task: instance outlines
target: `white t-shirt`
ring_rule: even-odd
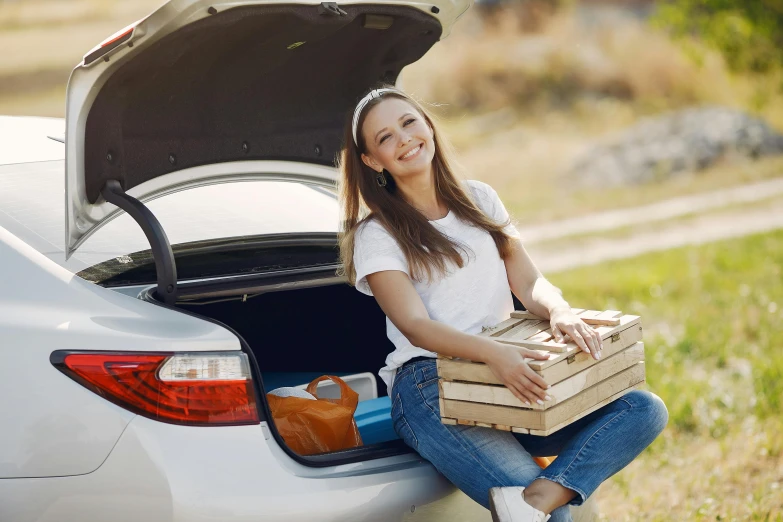
[[[469,258],[463,253],[464,264],[461,269],[448,260],[446,275],[436,278],[433,282],[411,280],[422,300],[431,319],[447,324],[461,331],[472,334],[480,333],[483,326],[492,326],[507,318],[513,310],[513,301],[504,263],[490,234],[484,230],[463,222],[450,211],[444,218],[429,222],[442,233],[468,247]],[[365,277],[379,271],[396,270],[411,275],[405,256],[395,240],[380,223],[370,220],[361,225],[355,237],[354,260],[356,272],[356,289],[368,295],[373,295]],[[386,384],[390,395],[396,370],[411,358],[422,356],[437,357],[436,353],[414,346],[387,317],[387,335],[396,348],[386,359],[386,365],[378,374]],[[478,207],[489,217],[500,224],[510,217],[495,190],[484,182],[469,180],[467,184]],[[510,236],[519,237],[519,233],[512,223],[504,229]]]

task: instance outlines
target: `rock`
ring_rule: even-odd
[[[640,184],[666,179],[679,175],[704,169],[727,157],[744,157],[755,158],[783,153],[783,136],[772,129],[764,121],[737,110],[721,107],[701,107],[684,110],[646,119],[601,143],[590,146],[585,152],[578,156],[567,174],[568,181],[582,186],[605,187]]]

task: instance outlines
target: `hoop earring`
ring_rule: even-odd
[[[387,184],[387,180],[384,174],[385,170],[383,170],[377,173],[376,180],[377,184],[381,187],[385,187]]]

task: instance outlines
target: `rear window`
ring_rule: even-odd
[[[150,201],[146,204],[160,221],[173,247],[228,238],[245,238],[273,234],[321,233],[336,234],[338,227],[338,207],[335,195],[327,190],[295,182],[267,181],[243,181],[188,189]],[[140,227],[128,215],[123,213],[90,236],[67,263],[64,259],[65,214],[64,161],[0,165],[0,225],[54,261],[75,273],[108,261],[116,261],[121,264],[134,254],[148,250],[150,246]]]
[[[229,238],[248,237],[263,235],[323,232],[336,233],[338,228],[338,207],[336,198],[328,193],[300,183],[269,181],[248,181],[222,184],[195,188],[168,195],[145,203],[160,222],[172,246]],[[93,234],[78,250],[75,256],[90,266],[131,253],[148,250],[150,245],[138,224],[128,214],[122,214]]]

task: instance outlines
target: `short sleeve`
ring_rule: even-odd
[[[373,295],[369,285],[366,280],[366,276],[377,272],[389,270],[402,271],[410,277],[410,273],[407,261],[402,251],[395,240],[381,224],[371,220],[362,224],[357,231],[354,242],[354,265],[356,272],[356,289],[367,295]]]
[[[510,216],[496,191],[488,184],[475,180],[469,180],[467,183],[471,190],[477,204],[481,210],[498,224],[508,222],[504,230],[509,236],[518,238],[522,237],[515,226],[510,220]]]

